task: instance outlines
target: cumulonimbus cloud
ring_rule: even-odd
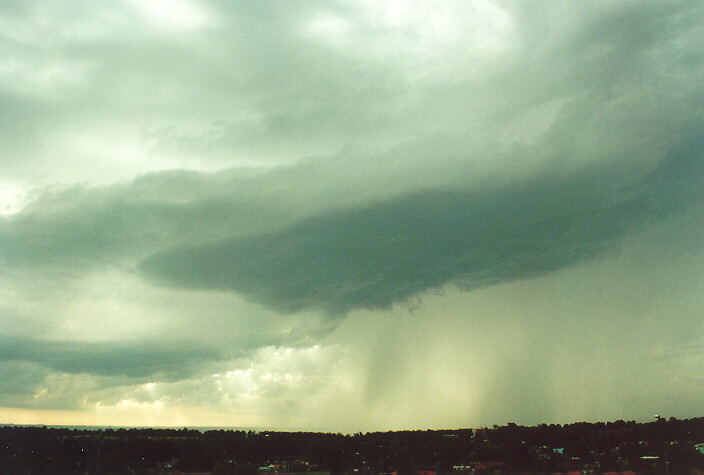
[[[704,176],[698,138],[689,140],[647,175],[630,181],[612,176],[583,175],[561,183],[532,181],[506,189],[482,192],[443,189],[417,192],[367,206],[318,215],[276,232],[252,237],[231,239],[159,252],[144,260],[139,267],[147,277],[164,284],[194,289],[232,290],[281,312],[290,313],[308,309],[321,310],[330,314],[343,314],[355,308],[382,308],[426,290],[454,282],[468,289],[535,276],[602,255],[616,247],[620,238],[643,223],[666,215],[687,203]]]

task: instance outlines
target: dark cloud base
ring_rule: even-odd
[[[200,363],[216,360],[223,356],[217,351],[186,342],[150,344],[97,342],[89,343],[58,341],[44,341],[35,339],[0,336],[0,362],[19,361],[35,363],[47,368],[68,373],[86,373],[104,376],[125,376],[131,378],[140,378],[155,375],[167,380],[175,377],[180,378]]]
[[[148,278],[165,285],[194,289],[232,290],[280,312],[288,313],[311,309],[339,315],[356,308],[384,308],[420,292],[452,282],[468,289],[539,275],[599,256],[614,249],[622,236],[645,222],[665,216],[692,198],[703,175],[697,147],[701,139],[686,143],[644,177],[628,179],[611,174],[580,176],[558,185],[549,180],[532,182],[501,191],[478,193],[456,190],[429,190],[410,194],[362,208],[332,212],[308,219],[281,231],[255,237],[239,238],[159,252],[142,261],[140,269]]]

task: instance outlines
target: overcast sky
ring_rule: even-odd
[[[0,2],[0,423],[260,427],[344,432],[625,419],[650,420],[655,413],[678,418],[704,416],[704,10],[700,1],[394,1],[225,1],[167,0]]]

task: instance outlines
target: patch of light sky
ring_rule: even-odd
[[[0,216],[10,216],[18,213],[22,210],[26,203],[26,188],[18,183],[10,181],[0,180]]]
[[[398,46],[396,54],[405,51],[415,55],[422,54],[425,61],[426,56],[438,52],[438,48],[447,47],[460,40],[463,48],[474,56],[491,56],[503,51],[510,45],[513,26],[510,15],[498,6],[490,2],[479,0],[472,1],[461,10],[465,18],[458,18],[456,2],[445,2],[429,4],[421,1],[404,2],[396,0],[381,1],[364,1],[359,3],[361,16],[354,21],[329,11],[321,11],[309,21],[306,29],[308,33],[326,40],[341,44],[351,39],[350,35],[361,30],[371,31],[384,37],[384,42],[375,45],[382,52],[389,52],[390,46]],[[390,40],[389,35],[401,34],[396,38],[400,43]]]
[[[89,62],[57,60],[56,58],[22,57],[5,56],[0,59],[0,88],[7,91],[17,93],[31,97],[49,99],[58,99],[66,90],[86,83],[91,66]]]
[[[212,24],[214,20],[213,16],[202,4],[198,4],[188,0],[133,0],[129,3],[141,12],[144,19],[150,26],[175,33],[194,32]]]

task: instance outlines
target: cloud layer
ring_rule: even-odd
[[[159,253],[142,262],[141,269],[157,280],[188,288],[207,288],[237,291],[278,311],[291,313],[306,309],[316,309],[331,313],[344,313],[354,308],[384,308],[421,292],[453,281],[468,290],[487,285],[544,274],[614,250],[623,235],[656,218],[660,218],[702,196],[697,186],[704,178],[700,142],[699,136],[674,152],[676,157],[664,160],[651,173],[627,183],[618,175],[576,176],[566,183],[531,181],[488,192],[450,191],[422,191],[365,207],[339,211],[307,219],[288,228],[266,235],[235,239]]]
[[[50,423],[41,417],[166,425],[203,423],[354,430],[609,418],[636,418],[658,413],[694,417],[704,400],[701,388],[703,286],[704,78],[704,12],[699,1],[529,4],[517,1],[375,2],[230,2],[110,0],[95,6],[69,0],[36,5],[4,2],[0,18],[0,313],[0,417]]]

